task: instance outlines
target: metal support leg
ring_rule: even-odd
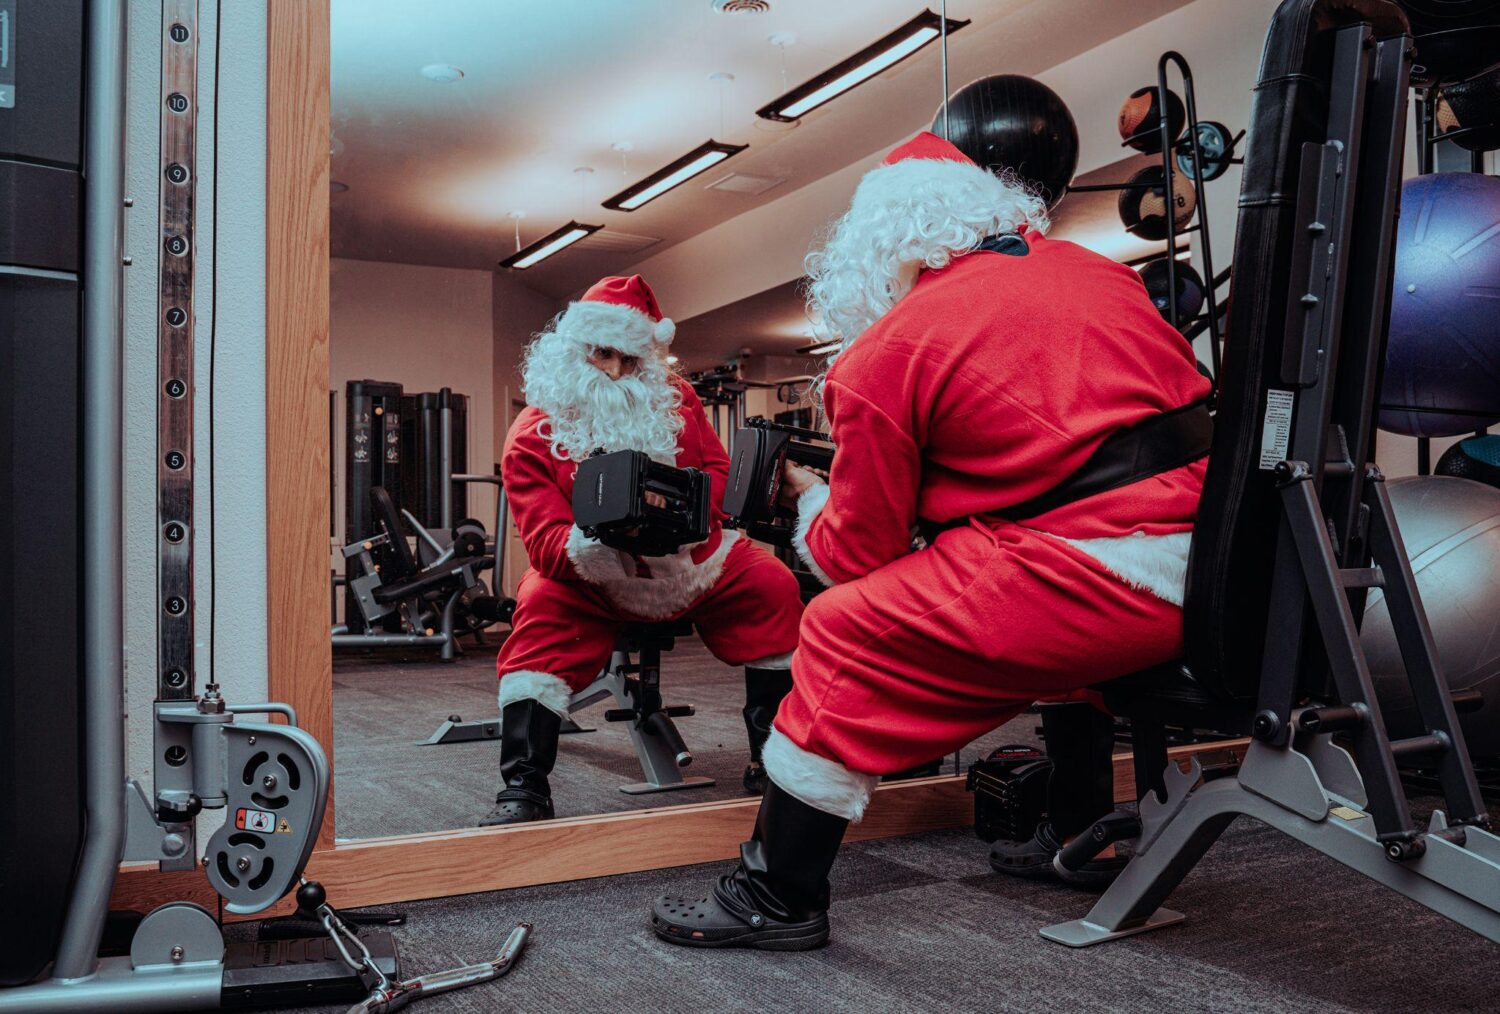
[[[1330,782],[1359,777],[1352,759],[1329,742],[1320,748],[1317,764],[1295,749],[1270,747],[1256,741],[1249,747],[1239,778],[1223,778],[1194,787],[1199,772],[1195,763],[1187,778],[1174,778],[1169,771],[1169,799],[1163,807],[1148,798],[1140,808],[1145,829],[1136,856],[1084,918],[1041,930],[1044,938],[1073,947],[1088,946],[1180,922],[1184,916],[1159,907],[1238,814],[1253,817],[1489,939],[1500,943],[1500,840],[1477,828],[1466,828],[1463,844],[1430,834],[1426,854],[1399,864],[1388,859],[1372,818],[1356,801],[1329,792],[1319,774],[1333,764],[1340,768]],[[1440,813],[1433,820],[1437,830],[1447,823]]]

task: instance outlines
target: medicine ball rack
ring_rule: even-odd
[[[1233,153],[1246,132],[1227,139],[1222,156],[1216,160],[1204,153],[1202,127],[1218,125],[1198,119],[1192,72],[1184,56],[1174,51],[1167,51],[1158,59],[1157,96],[1159,145],[1168,224],[1167,237],[1168,294],[1177,292],[1178,235],[1197,230],[1202,236],[1201,246],[1204,266],[1206,310],[1197,321],[1179,321],[1175,299],[1168,298],[1168,321],[1191,340],[1206,328],[1210,336],[1211,371],[1217,388],[1221,367],[1221,347],[1220,306],[1215,292],[1228,276],[1214,273],[1205,183],[1223,173],[1220,166],[1244,162]],[[1178,230],[1171,219],[1176,202],[1174,188],[1174,163],[1192,177],[1196,200],[1194,214],[1198,222]],[[1169,64],[1175,64],[1181,74],[1187,117],[1180,137],[1172,137],[1169,99],[1173,96],[1167,82]],[[1070,186],[1071,192],[1096,192],[1155,189],[1160,184],[1124,182]]]

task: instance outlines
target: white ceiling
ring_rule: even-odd
[[[521,239],[527,243],[571,219],[606,226],[601,241],[625,233],[658,239],[650,254],[811,182],[926,125],[941,97],[940,57],[936,44],[806,117],[794,130],[765,130],[753,110],[896,27],[925,8],[921,0],[772,0],[772,13],[758,16],[717,15],[705,0],[332,0],[332,176],[350,189],[332,196],[334,256],[491,270],[514,249],[512,210],[525,210]],[[949,42],[952,87],[991,72],[1037,73],[1188,2],[1176,0],[948,0],[949,16],[974,20]],[[604,210],[599,202],[709,138],[750,145],[749,150],[634,213]],[[527,285],[559,298],[641,259],[643,253],[574,249],[520,275]],[[787,179],[759,197],[703,189],[729,171]],[[426,80],[418,71],[432,62],[459,66],[466,77],[448,84]],[[780,52],[766,40],[774,32],[794,32],[783,81]],[[633,144],[625,170],[613,142]],[[708,80],[717,71],[735,75],[726,87]]]

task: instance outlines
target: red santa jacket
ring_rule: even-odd
[[[532,568],[551,580],[584,581],[602,588],[611,601],[633,615],[654,620],[678,614],[710,588],[723,570],[724,559],[740,533],[722,530],[722,500],[730,461],[697,395],[682,378],[672,378],[683,398],[679,411],[684,424],[678,440],[676,465],[701,469],[710,475],[712,514],[709,538],[672,556],[637,559],[587,538],[573,523],[571,500],[577,462],[553,456],[548,440],[539,435],[537,426],[547,418],[540,410],[528,406],[518,415],[506,437],[500,468],[510,510],[518,528]]]
[[[826,379],[824,405],[838,449],[829,483],[801,497],[798,551],[832,583],[858,578],[909,552],[909,530],[919,517],[936,522],[997,513],[1048,490],[1077,470],[1109,434],[1151,415],[1180,407],[1207,396],[1209,383],[1197,370],[1189,343],[1159,316],[1135,271],[1071,243],[1026,233],[1030,253],[1021,256],[984,251],[960,257],[944,270],[924,271],[911,292],[839,357]],[[1206,463],[1201,462],[1067,505],[1024,522],[1027,527],[1064,538],[1093,555],[1125,580],[1180,604],[1187,550]]]

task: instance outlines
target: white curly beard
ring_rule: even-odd
[[[635,373],[614,380],[588,361],[589,345],[550,329],[540,334],[527,350],[523,364],[523,385],[528,403],[548,416],[538,426],[538,433],[550,442],[552,453],[560,459],[582,460],[596,451],[640,450],[662,463],[675,464],[678,437],[682,429],[681,394],[673,383],[663,353],[643,356]]]

